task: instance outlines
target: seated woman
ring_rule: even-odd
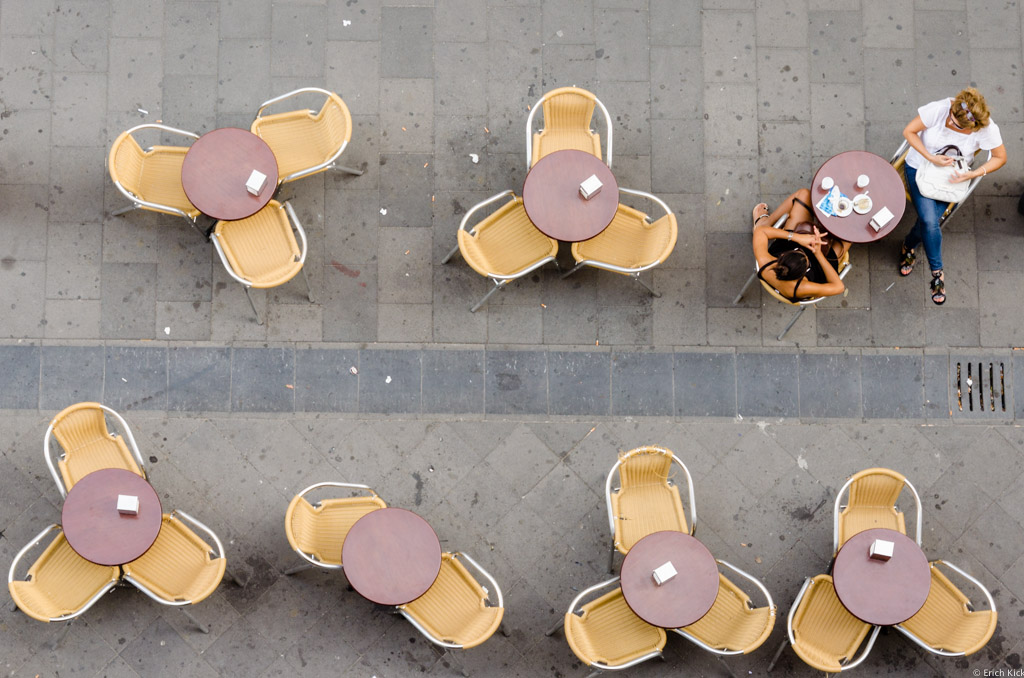
[[[850,244],[821,233],[814,224],[814,216],[809,204],[811,197],[809,189],[800,189],[787,198],[770,215],[766,203],[759,203],[753,210],[753,248],[759,267],[758,276],[794,303],[804,299],[840,294],[846,289],[838,273],[838,263]],[[772,226],[788,211],[789,216],[783,228],[776,229]]]

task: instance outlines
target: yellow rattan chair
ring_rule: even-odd
[[[784,649],[787,642],[791,644],[797,656],[814,669],[828,673],[836,673],[854,668],[865,660],[872,648],[880,629],[858,619],[845,609],[835,592],[832,576],[823,574],[806,579],[789,612],[787,623],[787,637],[779,648],[767,671],[772,669]],[[857,659],[852,659],[866,639],[866,644]]]
[[[944,561],[938,560],[931,563],[931,585],[928,597],[922,609],[909,619],[895,627],[901,632],[923,648],[937,655],[952,657],[970,655],[984,647],[993,635],[997,624],[997,613],[994,601],[990,593],[978,580],[954,565]],[[978,587],[985,596],[988,606],[987,610],[975,610],[969,598],[938,569],[939,564],[959,574]]]
[[[620,192],[643,197],[655,202],[664,210],[665,214],[653,222],[647,214],[626,205],[620,204],[612,221],[606,229],[593,238],[572,244],[572,254],[577,266],[564,274],[564,279],[586,265],[629,276],[656,297],[662,296],[640,278],[640,274],[661,264],[673,252],[677,239],[677,220],[667,204],[652,194],[635,190],[620,188]]]
[[[546,155],[561,150],[580,150],[601,158],[600,136],[592,130],[591,125],[595,105],[600,108],[604,116],[607,134],[607,152],[606,163],[610,168],[612,164],[612,130],[611,117],[603,103],[592,92],[576,87],[563,87],[548,92],[532,107],[526,123],[527,169]],[[533,119],[539,109],[543,109],[544,129],[537,133],[533,133]]]
[[[407,619],[431,642],[443,648],[455,662],[451,649],[469,649],[477,646],[488,640],[501,625],[504,611],[502,594],[494,578],[469,556],[461,553],[443,553],[440,570],[437,578],[425,594],[411,602],[396,608]],[[480,585],[461,561],[469,564],[486,579],[493,588],[497,605],[491,604],[488,589]],[[466,670],[462,668],[463,675],[468,676]]]
[[[776,607],[766,587],[756,578],[725,561],[717,560],[719,564],[748,580],[758,588],[768,603],[762,607],[754,607],[749,595],[721,573],[719,577],[719,592],[713,606],[703,618],[688,626],[673,631],[715,655],[734,678],[736,674],[724,663],[723,656],[747,654],[759,648],[767,639],[774,627],[776,615]]]
[[[307,288],[308,300],[313,301],[312,291],[303,266],[307,251],[307,241],[305,233],[290,203],[282,204],[272,199],[265,207],[255,214],[244,219],[231,221],[218,221],[214,228],[211,239],[219,256],[229,275],[243,286],[258,323],[262,325],[263,321],[249,293],[249,288],[265,289],[279,286],[289,281],[301,271]],[[293,232],[293,227],[299,236],[301,247]]]
[[[850,477],[837,494],[834,512],[834,554],[852,536],[867,529],[886,528],[906,534],[905,517],[896,504],[905,486],[911,492],[916,508],[916,542],[920,547],[922,515],[920,498],[912,484],[900,473],[886,468],[871,468],[859,472]],[[849,495],[848,505],[841,505],[844,494],[848,489]]]
[[[511,190],[506,190],[476,205],[468,211],[461,221],[457,235],[457,244],[444,258],[441,263],[446,264],[456,252],[460,252],[468,264],[478,273],[492,280],[495,286],[477,303],[469,311],[474,312],[482,306],[490,296],[511,282],[528,274],[548,263],[554,261],[558,250],[558,242],[540,232],[529,219],[522,202]],[[512,198],[467,231],[467,226],[472,215],[481,209],[507,196]]]
[[[970,180],[968,191],[962,200],[958,203],[949,204],[938,222],[940,227],[959,210],[962,205],[974,191],[979,183],[984,177],[984,175],[974,178]],[[890,160],[890,164],[896,169],[906,188],[906,179],[903,169],[906,157],[910,149],[908,141],[904,140]],[[993,156],[989,150],[986,162]],[[907,190],[907,199],[910,200],[910,194]],[[977,156],[980,150],[974,155]]]
[[[188,147],[155,145],[144,150],[132,135],[140,130],[153,129],[197,139],[198,134],[158,124],[143,124],[132,128],[120,134],[114,142],[108,156],[108,169],[114,185],[132,204],[128,207],[111,212],[114,217],[139,208],[180,216],[199,231],[195,220],[201,212],[187,199],[181,181],[181,168]]]
[[[692,479],[686,465],[669,450],[654,446],[645,446],[621,454],[607,476],[605,492],[610,531],[613,541],[609,559],[609,571],[613,571],[614,555],[616,551],[625,555],[634,544],[644,537],[655,532],[669,530],[693,534],[696,526],[695,500]],[[688,526],[678,487],[670,474],[673,462],[683,470],[688,490],[690,522]],[[619,476],[619,487],[612,486],[617,471]]]
[[[335,93],[315,87],[305,87],[266,101],[261,105],[250,131],[263,139],[270,147],[277,160],[280,184],[332,169],[360,176],[363,171],[335,164],[349,142],[352,132],[352,122],[350,112],[343,100]],[[263,116],[264,109],[275,104],[304,93],[315,93],[325,96],[326,100],[320,110],[303,109]]]
[[[119,568],[98,565],[85,560],[70,547],[59,525],[54,524],[46,528],[17,553],[10,567],[8,580],[9,592],[16,606],[31,618],[45,622],[69,622],[86,611],[118,583],[120,576]],[[16,579],[17,566],[24,555],[55,529],[57,534],[40,556],[29,568],[24,578]],[[64,633],[53,641],[52,647],[56,647],[68,631],[66,627]]]
[[[161,604],[178,607],[204,634],[210,630],[184,609],[203,600],[214,592],[222,580],[226,570],[226,559],[220,539],[207,527],[184,512],[176,511],[164,515],[160,531],[155,542],[143,556],[123,566],[124,579]],[[201,536],[184,524],[182,519],[202,530],[216,545],[215,552]]]
[[[48,468],[63,498],[74,484],[93,471],[108,468],[118,468],[128,470],[145,478],[145,465],[128,424],[117,412],[101,404],[92,402],[82,402],[66,408],[51,420],[44,438],[44,455]],[[61,450],[55,466],[50,447],[51,436],[55,438]],[[117,423],[124,437],[109,430],[105,414],[109,414]]]
[[[776,300],[791,306],[798,306],[798,310],[789,322],[778,336],[777,341],[781,340],[797,321],[808,306],[816,304],[827,297],[815,297],[803,299],[794,302],[782,294],[770,284],[761,280],[762,287]],[[758,274],[760,267],[755,257],[754,264],[754,270],[733,302],[734,307],[740,302],[747,290],[754,281],[759,279]],[[838,262],[840,280],[844,279],[852,267],[849,258],[850,248],[848,247]],[[772,228],[782,228],[789,215],[784,213]]]
[[[595,670],[587,678],[592,678],[602,671],[625,669],[655,657],[663,658],[662,652],[667,640],[665,630],[646,623],[631,610],[623,597],[622,590],[618,587],[581,606],[579,602],[593,593],[617,583],[619,578],[615,577],[607,581],[585,589],[572,602],[563,619],[546,633],[550,636],[560,628],[564,628],[566,639],[573,652],[581,661]]]
[[[368,486],[359,484],[335,482],[320,482],[306,488],[292,499],[288,507],[285,518],[285,532],[290,545],[306,563],[287,570],[284,574],[288,575],[313,567],[328,569],[341,569],[343,565],[341,558],[343,543],[348,532],[358,519],[372,511],[386,507],[386,503]],[[312,503],[305,496],[310,493],[325,487],[367,490],[371,496],[362,496],[325,499]]]

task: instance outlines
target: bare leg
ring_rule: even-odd
[[[782,201],[770,215],[769,219],[767,220],[769,224],[773,224],[786,213],[790,213],[790,221],[794,218],[791,210],[795,204],[798,208],[800,203],[794,203],[793,199],[797,198],[809,203],[810,199],[810,193],[808,189],[800,189],[792,194]],[[804,195],[806,192],[806,198]]]

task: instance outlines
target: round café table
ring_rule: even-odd
[[[137,559],[149,549],[156,539],[162,524],[162,506],[156,491],[145,479],[127,469],[100,469],[87,475],[73,485],[64,502],[61,517],[62,529],[69,544],[74,551],[90,562],[106,566],[119,566]],[[137,515],[120,514],[117,509],[118,495],[136,495],[140,501]]]
[[[255,214],[269,202],[276,190],[278,179],[277,161],[269,146],[259,137],[246,130],[235,128],[221,128],[204,134],[190,146],[183,161],[181,175],[184,192],[193,205],[203,213],[217,220],[239,220]],[[253,169],[261,172],[268,177],[259,195],[250,194],[245,185]]]
[[[836,557],[832,572],[834,587],[841,603],[855,616],[865,622],[875,625],[894,625],[904,622],[919,611],[927,599],[931,583],[930,565],[925,554],[915,541],[895,530],[876,528],[858,533],[844,543]],[[893,556],[887,561],[876,560],[869,557],[869,549],[875,538],[894,542]]]
[[[636,615],[651,625],[672,629],[690,625],[702,618],[711,608],[717,597],[719,586],[719,575],[716,561],[706,546],[689,534],[675,531],[659,531],[645,537],[635,544],[626,555],[621,568],[620,583],[625,601]],[[670,561],[678,574],[659,586],[653,578],[653,570]]]
[[[618,185],[609,167],[599,158],[589,153],[575,150],[561,150],[544,156],[528,171],[522,193],[524,207],[531,222],[548,237],[564,242],[580,242],[596,236],[610,224],[618,208]],[[579,190],[580,183],[595,174],[603,185],[599,192],[588,200],[583,198]]]
[[[364,597],[380,605],[393,606],[411,602],[425,593],[437,578],[441,562],[441,548],[436,534],[425,520],[413,512],[398,508],[382,508],[366,514],[355,523],[346,535],[342,547],[342,561],[349,584]]]
[[[865,151],[847,151],[834,156],[822,164],[815,175],[811,191],[811,203],[818,222],[831,234],[843,240],[853,243],[867,243],[877,241],[892,232],[900,222],[906,208],[906,193],[902,179],[897,171],[886,160],[875,154]],[[829,216],[818,209],[817,203],[828,193],[820,187],[823,177],[833,177],[836,186],[842,193],[851,198],[864,191],[855,186],[860,173],[869,176],[869,184],[865,189],[872,200],[872,207],[863,215],[852,212],[847,217]],[[894,215],[891,220],[877,232],[870,225],[870,218],[884,206]]]

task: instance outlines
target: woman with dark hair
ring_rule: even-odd
[[[1005,164],[1007,157],[998,126],[992,121],[984,98],[975,88],[965,88],[953,98],[944,98],[927,104],[918,109],[918,115],[905,127],[903,134],[911,147],[906,157],[904,171],[910,196],[918,216],[917,221],[902,243],[900,255],[899,274],[907,277],[914,269],[917,246],[923,243],[931,271],[930,289],[933,302],[938,305],[943,304],[946,298],[941,250],[942,237],[939,223],[949,203],[935,200],[921,195],[916,182],[917,173],[927,162],[936,165],[950,165],[953,161],[952,157],[938,154],[945,146],[954,145],[970,160],[979,149],[991,151],[992,158],[979,166],[961,174],[954,174],[951,183],[958,183],[993,173]]]
[[[753,249],[759,268],[757,276],[793,302],[803,299],[841,294],[846,288],[838,273],[838,263],[848,247],[848,243],[830,238],[817,229],[809,203],[811,197],[809,189],[800,189],[787,198],[770,214],[765,203],[758,204],[753,211]],[[783,228],[773,228],[774,224],[788,211],[789,216]]]

